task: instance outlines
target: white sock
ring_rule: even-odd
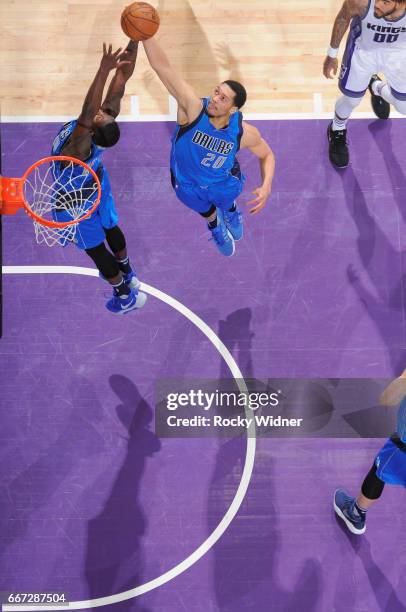
[[[338,131],[345,130],[348,119],[349,118],[343,119],[339,117],[335,114],[332,125],[332,130],[334,131]]]
[[[378,96],[379,96],[383,95],[381,93],[382,89],[386,84],[386,83],[382,81],[376,80],[372,85],[372,89],[374,94]]]
[[[385,100],[389,103],[395,106],[396,106],[397,100],[393,95],[390,90],[390,88],[388,84],[384,82],[379,84],[382,86],[377,91],[377,95],[379,95]],[[374,94],[375,92],[375,88],[373,88],[374,90]]]
[[[348,96],[342,95],[337,101],[335,107],[335,114],[332,125],[332,131],[338,131],[346,129],[346,125],[349,118],[352,112],[361,102],[362,98],[353,98]]]

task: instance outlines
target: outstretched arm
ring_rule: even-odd
[[[332,79],[334,74],[336,75],[338,68],[338,58],[337,60],[338,49],[345,33],[346,32],[353,17],[359,16],[363,16],[368,5],[368,0],[345,0],[334,22],[333,28],[330,41],[330,48],[323,64],[323,73],[326,78]]]
[[[149,63],[170,94],[177,100],[179,108],[178,117],[178,123],[190,123],[198,116],[202,108],[202,102],[190,85],[186,83],[176,69],[172,67],[165,53],[155,38],[151,38],[143,42]]]
[[[400,376],[390,383],[388,387],[384,390],[380,397],[380,403],[385,406],[395,406],[399,404],[406,395],[406,368]]]
[[[275,170],[275,158],[272,150],[262,137],[258,129],[251,125],[243,121],[243,135],[241,141],[241,148],[248,148],[252,153],[258,157],[263,181],[262,185],[253,191],[256,196],[253,200],[249,201],[248,205],[253,205],[249,213],[256,214],[264,207],[271,192],[272,183]]]
[[[108,50],[103,42],[103,56],[98,70],[86,96],[81,112],[78,118],[78,122],[69,140],[64,147],[62,153],[65,155],[70,155],[84,161],[89,155],[91,144],[91,129],[93,120],[97,112],[101,106],[103,92],[109,72],[113,69],[118,69],[124,64],[121,60],[121,48],[114,52],[112,50],[112,45],[110,44]]]
[[[129,63],[122,64],[117,68],[114,76],[110,84],[101,108],[115,118],[120,114],[121,101],[125,92],[125,85],[134,72],[138,49],[138,42],[130,40],[125,50],[121,55],[121,60]]]

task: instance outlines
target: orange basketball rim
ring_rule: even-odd
[[[77,224],[91,216],[100,203],[101,193],[101,186],[99,178],[93,169],[84,162],[69,156],[49,156],[38,161],[31,165],[22,176],[18,178],[0,177],[0,214],[11,215],[22,209],[37,223],[50,228],[66,228]],[[72,219],[61,221],[54,219],[55,212],[65,211]],[[91,187],[89,183],[90,176],[92,180]],[[59,163],[61,169],[57,171]],[[65,197],[70,194],[70,198]]]

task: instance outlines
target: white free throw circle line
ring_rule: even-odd
[[[255,426],[247,430],[247,445],[245,462],[241,479],[235,495],[226,513],[216,528],[198,548],[180,563],[168,570],[160,576],[139,586],[121,593],[90,600],[74,601],[65,606],[41,606],[35,605],[35,610],[39,612],[94,608],[116,603],[131,599],[146,593],[170,581],[191,567],[211,549],[224,533],[236,515],[246,494],[251,477],[254,464],[256,443],[255,432]],[[145,283],[141,283],[141,289],[172,307],[188,319],[207,337],[223,358],[242,393],[248,393],[243,376],[237,364],[225,345],[209,326],[199,317],[179,301],[165,293]],[[98,270],[89,268],[70,266],[3,266],[3,274],[77,274],[98,277]],[[32,612],[32,606],[3,604],[2,609],[6,612]]]

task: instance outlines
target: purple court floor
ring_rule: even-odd
[[[73,601],[97,598],[128,590],[158,577],[190,555],[212,533],[228,509],[240,482],[246,449],[244,439],[158,439],[153,432],[154,382],[157,378],[215,378],[232,376],[217,350],[195,326],[166,303],[151,296],[144,310],[114,319],[104,308],[109,289],[99,279],[78,274],[4,274],[4,333],[0,343],[1,374],[0,590],[66,591]],[[132,259],[141,280],[179,300],[205,321],[228,347],[245,377],[395,377],[406,367],[405,274],[406,170],[403,166],[406,125],[401,119],[382,123],[363,120],[350,122],[351,167],[339,174],[326,161],[325,121],[272,121],[257,124],[277,156],[277,174],[268,208],[256,216],[245,215],[245,237],[230,260],[218,255],[200,218],[175,199],[170,186],[168,167],[170,124],[122,124],[122,141],[105,157]],[[382,501],[370,513],[365,537],[349,537],[337,524],[330,505],[334,488],[344,485],[355,493],[383,440],[377,439],[271,439],[258,439],[253,477],[239,513],[218,542],[188,570],[160,587],[127,602],[103,607],[111,611],[174,612],[215,611],[398,612],[406,610],[405,560],[406,534],[403,513],[404,491],[386,486]],[[92,266],[84,254],[72,248],[52,249],[36,246],[27,216],[4,219],[4,265],[47,265]],[[47,155],[58,124],[10,124],[2,127],[4,175],[19,176],[35,159]],[[241,201],[242,209],[260,180],[257,161],[244,151],[239,157],[249,182]]]

